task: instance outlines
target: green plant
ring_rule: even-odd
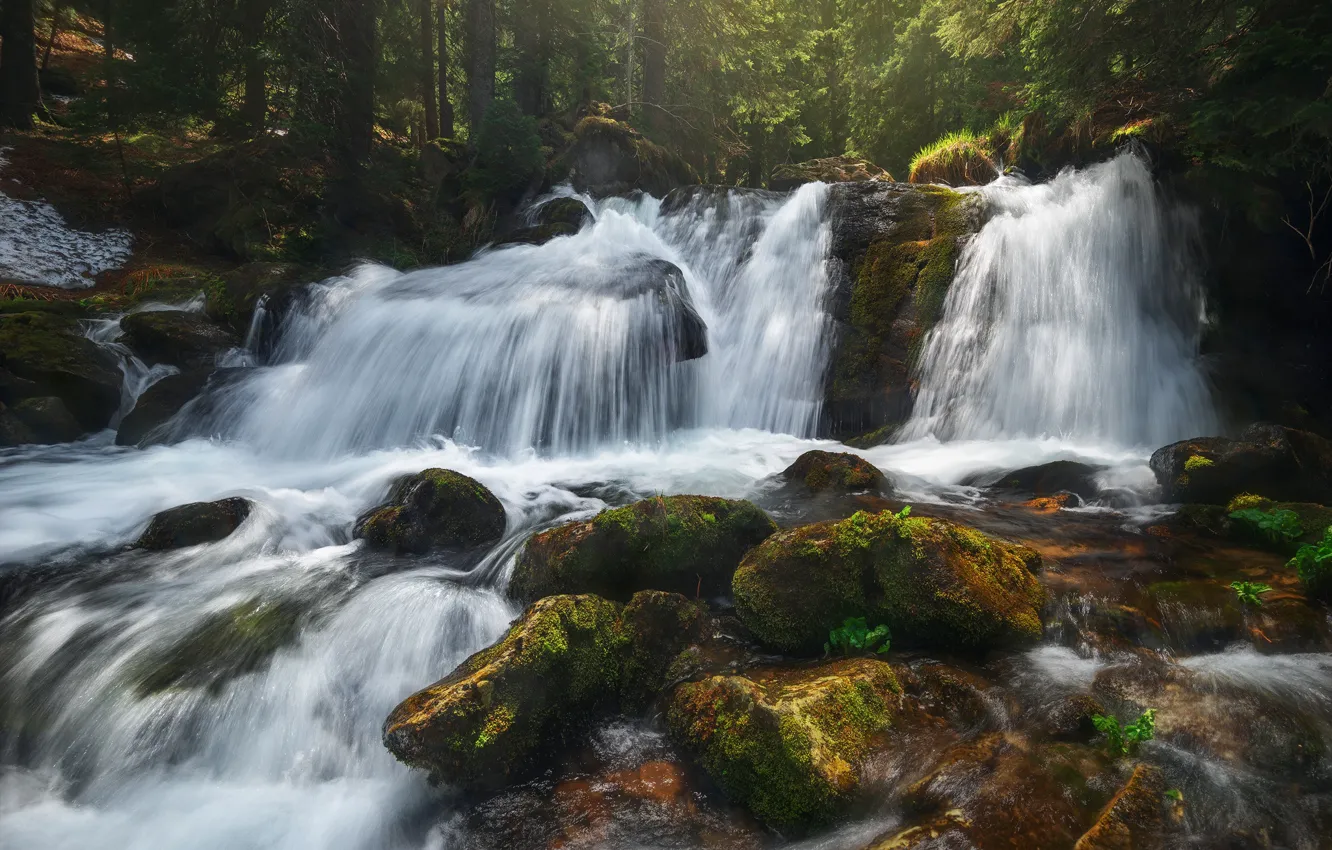
[[[1260,595],[1272,591],[1271,586],[1262,583],[1243,581],[1234,581],[1229,585],[1236,593],[1241,603],[1254,606],[1261,606],[1262,602]]]
[[[1299,538],[1304,532],[1298,516],[1294,511],[1283,509],[1267,512],[1252,507],[1230,513],[1229,518],[1247,523],[1272,541],[1278,543],[1290,542]]]
[[[523,191],[543,169],[545,161],[536,119],[525,114],[511,99],[496,98],[487,110],[478,135],[476,167],[464,174],[466,186],[490,200]]]
[[[1315,596],[1332,596],[1332,525],[1324,530],[1323,538],[1318,543],[1302,545],[1288,564],[1295,567],[1301,580],[1304,584],[1307,592]]]
[[[1214,461],[1201,455],[1192,455],[1185,461],[1184,468],[1186,472],[1192,472],[1202,468],[1210,467],[1214,465]]]
[[[846,618],[841,626],[830,631],[829,640],[824,646],[825,654],[830,654],[833,649],[837,649],[844,655],[849,655],[853,651],[871,650],[880,653],[887,652],[890,647],[890,631],[886,625],[880,625],[870,630],[865,617]]]
[[[1114,715],[1093,715],[1092,721],[1095,728],[1106,736],[1107,747],[1113,755],[1128,755],[1135,752],[1140,744],[1154,738],[1156,710],[1149,708],[1130,724],[1123,727]]]

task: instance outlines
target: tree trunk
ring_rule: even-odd
[[[436,77],[434,65],[435,59],[434,19],[435,15],[432,0],[419,0],[421,23],[421,80],[425,117],[425,142],[439,137],[438,104],[436,94]]]
[[[453,108],[449,98],[449,87],[448,82],[450,57],[447,38],[448,26],[448,11],[452,0],[436,0],[438,56],[438,105],[439,133],[441,137],[451,139],[455,132],[455,122]]]
[[[346,164],[358,166],[369,158],[373,138],[376,59],[376,0],[338,0],[336,11],[337,38],[342,70],[342,85],[339,100],[337,130]]]
[[[828,93],[827,140],[828,148],[823,154],[827,156],[836,156],[845,153],[847,145],[846,116],[846,99],[844,95],[840,70],[842,58],[840,45],[834,32],[837,26],[838,0],[824,0],[821,23],[825,32],[822,47],[822,57],[825,67],[825,83]]]
[[[546,12],[547,0],[526,0],[519,12],[515,24],[515,45],[518,55],[518,66],[515,90],[517,103],[525,114],[539,116],[544,112],[547,63],[545,47],[549,40],[545,32],[548,25]]]
[[[64,2],[58,2],[53,6],[50,32],[40,68],[43,73],[47,70],[52,53],[54,44],[59,32],[59,21],[62,13],[67,4]]]
[[[0,33],[3,37],[3,45],[0,51],[0,124],[21,129],[32,128],[34,113],[38,110],[40,96],[36,60],[36,44],[34,10],[34,0],[4,0],[3,9],[0,13]]]
[[[262,133],[266,122],[267,106],[267,63],[262,49],[266,31],[266,19],[274,0],[246,0],[242,9],[241,33],[245,51],[244,74],[244,91],[240,117],[244,125],[255,134]]]
[[[765,133],[761,124],[756,121],[750,127],[748,134],[749,154],[747,185],[752,188],[762,188],[763,184],[765,167],[764,159]]]
[[[667,115],[664,111],[666,63],[665,25],[667,12],[667,0],[647,0],[644,12],[644,53],[642,99],[647,106],[645,114],[649,128],[660,134],[668,128]]]
[[[466,13],[469,118],[473,142],[478,137],[483,120],[495,93],[495,76],[496,36],[494,0],[467,0]]]

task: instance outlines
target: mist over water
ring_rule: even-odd
[[[366,848],[465,847],[430,827],[449,817],[454,801],[393,760],[380,743],[380,725],[394,704],[497,638],[517,611],[499,593],[507,559],[534,528],[593,513],[614,501],[681,492],[743,497],[808,448],[842,448],[815,437],[829,346],[827,186],[809,185],[790,195],[706,191],[666,204],[651,198],[594,203],[595,223],[546,245],[496,248],[463,265],[405,273],[369,266],[316,286],[283,320],[266,365],[240,373],[177,424],[186,441],[142,450],[113,447],[108,433],[79,444],[0,452],[0,571],[35,564],[59,574],[0,620],[0,709],[11,733],[0,759],[0,848]],[[1040,186],[1000,185],[984,191],[999,212],[967,249],[943,319],[927,347],[919,408],[907,441],[866,451],[914,499],[929,499],[979,469],[1013,468],[1063,456],[1090,459],[1141,475],[1148,447],[1212,426],[1205,387],[1192,359],[1201,306],[1172,219],[1137,159],[1125,158]],[[384,498],[395,478],[433,465],[471,474],[496,493],[509,513],[506,537],[480,564],[426,557],[391,575],[349,539],[354,518]],[[212,619],[257,604],[298,610],[299,629],[262,665],[206,687],[143,688],[144,674]],[[241,530],[223,542],[167,553],[123,551],[157,510],[237,494],[257,503]],[[141,364],[126,363],[130,398],[151,380]],[[706,355],[687,332],[696,320],[706,327]]]

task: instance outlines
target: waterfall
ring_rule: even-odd
[[[701,426],[750,427],[811,437],[818,419],[828,320],[822,309],[829,281],[824,266],[829,239],[823,213],[826,186],[810,185],[791,195],[704,191],[665,210],[653,198],[595,204],[595,221],[580,233],[539,246],[511,246],[487,251],[466,264],[402,274],[372,265],[324,285],[285,321],[276,356],[282,364],[241,381],[200,427],[201,433],[222,433],[283,457],[323,456],[406,446],[437,434],[503,454],[534,448],[556,453],[627,443],[652,445],[678,429]]]
[[[1213,433],[1217,424],[1197,355],[1204,310],[1196,258],[1197,230],[1192,216],[1163,202],[1144,160],[1127,151],[1108,162],[1080,171],[1067,170],[1049,183],[1033,186],[1017,178],[1004,178],[981,191],[994,215],[965,248],[940,322],[929,335],[923,350],[918,399],[904,438],[988,439],[1048,436],[1127,446],[1157,446],[1198,434]]]

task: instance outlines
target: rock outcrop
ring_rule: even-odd
[[[149,365],[166,364],[185,370],[212,370],[218,355],[239,345],[239,340],[227,330],[211,322],[201,313],[175,310],[135,312],[122,318],[120,324],[124,334],[120,340]]]
[[[574,141],[566,156],[570,169],[570,180],[576,190],[598,196],[615,195],[640,190],[659,197],[678,187],[699,183],[693,168],[673,153],[644,138],[642,134],[625,124],[608,117],[590,114],[581,120],[573,131]]]
[[[945,520],[909,518],[886,512],[872,515],[861,512],[841,522],[826,522],[778,532],[748,554],[733,577],[733,593],[740,618],[764,644],[783,651],[812,652],[822,647],[830,631],[849,617],[865,617],[871,625],[886,624],[891,629],[894,645],[978,650],[1036,642],[1042,635],[1041,611],[1047,596],[1036,576],[1041,560],[1036,552]]]
[[[727,593],[734,572],[744,554],[777,529],[769,517],[749,502],[699,496],[672,496],[649,499],[603,512],[591,520],[567,524],[532,536],[518,558],[508,590],[510,597],[527,601],[559,593],[593,593],[623,601],[639,590],[652,589],[708,598]]]
[[[354,537],[364,539],[371,548],[389,551],[395,554],[424,554],[434,549],[459,549],[492,544],[502,538],[506,524],[506,515],[503,505],[484,485],[472,478],[450,470],[432,468],[402,479],[394,485],[389,502],[374,509],[359,519],[354,530]]]
[[[769,177],[768,186],[775,191],[789,191],[807,183],[816,182],[830,183],[876,181],[892,181],[893,177],[887,171],[868,161],[846,156],[838,156],[778,165]]]

